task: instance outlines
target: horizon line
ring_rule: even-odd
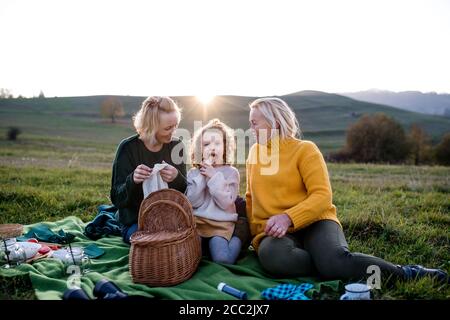
[[[334,91],[330,92],[321,90],[309,89],[301,90],[283,94],[261,95],[248,95],[227,93],[213,94],[210,95],[216,97],[223,96],[246,97],[258,98],[263,97],[280,97],[285,96],[294,95],[306,92],[316,92],[320,93],[341,95],[358,93],[365,92],[374,92],[399,93],[409,93],[413,92],[423,94],[427,94],[446,95],[450,94],[450,91],[432,91],[410,90],[405,90],[397,91],[385,89],[370,88],[370,89],[361,90],[353,91],[339,91],[341,92]],[[68,98],[85,97],[108,96],[142,97],[155,96],[183,97],[197,97],[202,95],[194,94],[183,94],[161,95],[157,94],[151,95],[125,94],[106,94],[102,93],[96,94],[74,95],[49,95],[47,96],[43,90],[39,90],[44,94],[44,98]],[[39,98],[39,95],[27,96],[19,94],[15,96],[12,95],[11,99],[24,98],[28,99]]]

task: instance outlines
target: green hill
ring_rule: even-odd
[[[83,97],[67,97],[20,99],[6,99],[0,100],[0,132],[3,136],[9,126],[19,127],[24,134],[36,135],[42,137],[49,136],[102,142],[106,144],[116,144],[123,138],[134,133],[131,123],[131,117],[139,108],[145,97],[129,96],[115,96],[123,103],[126,115],[116,124],[108,123],[108,119],[101,118],[99,110],[101,102],[107,96],[87,96]],[[349,125],[353,123],[363,114],[369,113],[383,112],[398,120],[407,130],[411,124],[416,123],[423,127],[432,137],[435,142],[446,132],[450,132],[450,119],[439,116],[426,115],[402,110],[396,108],[354,100],[343,96],[316,91],[303,91],[279,97],[286,101],[295,110],[303,132],[303,138],[315,141],[324,152],[338,149],[345,143],[345,132]],[[213,100],[208,108],[208,119],[218,117],[229,125],[234,128],[248,129],[248,104],[256,97],[232,96],[218,96]],[[174,98],[183,109],[183,119],[179,127],[193,130],[194,120],[202,120],[202,106],[194,96],[178,96]]]

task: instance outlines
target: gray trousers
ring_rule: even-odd
[[[342,228],[333,220],[322,220],[296,232],[277,239],[268,235],[262,239],[258,252],[259,261],[266,271],[276,277],[299,277],[318,276],[324,279],[338,279],[350,281],[360,281],[368,277],[373,273],[367,273],[367,268],[372,265],[379,266],[381,273],[381,280],[385,279],[389,281],[404,278],[404,273],[400,266],[395,265],[380,258],[364,254],[350,252]]]

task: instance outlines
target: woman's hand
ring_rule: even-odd
[[[216,173],[216,169],[214,169],[214,167],[204,162],[200,164],[200,173],[204,176],[208,178],[210,178]]]
[[[271,217],[268,221],[266,225],[265,231],[266,235],[271,236],[276,238],[280,238],[284,236],[286,233],[288,229],[292,224],[292,220],[290,218],[286,213],[282,213]]]
[[[149,178],[152,171],[152,169],[147,166],[143,164],[141,164],[137,166],[133,173],[133,180],[135,184],[139,184],[141,183],[148,178]]]
[[[178,174],[178,170],[174,167],[171,165],[166,163],[166,162],[162,162],[166,164],[166,167],[160,171],[161,178],[166,182],[168,183],[173,181],[177,176]]]

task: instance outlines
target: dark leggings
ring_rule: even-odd
[[[138,228],[138,225],[139,224],[135,223],[130,226],[122,226],[122,231],[121,229],[123,241],[128,244],[130,244],[130,239],[132,235],[132,234],[136,232]]]
[[[373,273],[367,273],[367,268],[372,265],[379,266],[381,273],[381,279],[391,280],[404,278],[404,273],[400,267],[376,257],[364,254],[350,252],[342,228],[334,220],[322,220],[292,234],[288,234],[280,239],[269,236],[262,238],[258,252],[259,260],[265,270],[275,276],[283,277],[319,276],[325,279],[337,279],[359,281],[365,279]]]

